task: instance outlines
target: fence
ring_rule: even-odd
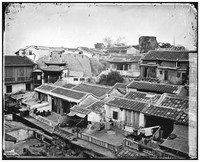
[[[90,142],[99,146],[103,147],[112,151],[117,151],[118,149],[118,147],[116,146],[101,140],[91,136],[87,135],[83,133],[79,133],[78,136],[80,138],[86,141]]]
[[[44,123],[52,127],[55,127],[57,124],[56,123],[45,118],[39,115],[33,114],[35,113],[30,113],[30,117],[31,116],[36,119],[39,120],[39,121]]]
[[[160,150],[154,149],[142,144],[140,144],[137,142],[130,139],[124,138],[124,146],[125,146],[132,149],[139,151],[139,148],[141,148],[142,152],[154,157],[156,157],[162,159],[179,159],[176,156],[168,153],[166,153]]]

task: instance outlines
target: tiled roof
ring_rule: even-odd
[[[34,89],[36,90],[40,90],[44,91],[49,92],[56,88],[56,86],[46,84],[42,84],[42,85]]]
[[[162,51],[152,50],[148,52],[144,57],[144,58],[141,59],[143,60],[163,60],[178,61],[189,61],[189,51]]]
[[[161,97],[161,95],[157,94],[150,94],[143,92],[133,91],[131,91],[124,97],[128,99],[133,99],[133,100],[145,102],[156,103]]]
[[[109,101],[106,103],[106,104],[117,107],[126,109],[130,110],[139,111],[139,112],[143,110],[147,105],[146,103],[139,102],[132,100],[123,98],[115,97],[113,98]]]
[[[121,83],[117,82],[113,87],[114,88],[126,89],[127,85],[126,83]]]
[[[58,80],[53,84],[56,86],[58,86],[70,89],[74,87],[75,86],[77,86],[69,83],[65,83],[67,82],[63,80]]]
[[[75,87],[71,89],[84,92],[90,93],[97,97],[101,97],[105,95],[111,88],[109,87],[99,85],[93,84],[82,83],[78,85]]]
[[[71,108],[70,107],[70,111],[75,111],[82,114],[86,114],[86,115],[90,113],[92,111],[90,110],[76,105],[74,106]]]
[[[103,101],[99,101],[95,102],[91,105],[86,108],[95,112],[101,113],[104,108],[103,109],[104,103]]]
[[[116,89],[121,93],[125,94],[126,93],[126,89],[127,85],[126,83],[121,83],[118,82],[114,85],[113,85],[111,89],[108,93],[110,93],[115,89]]]
[[[66,88],[71,89],[76,86],[74,85],[69,83],[62,86],[62,87]]]
[[[30,60],[30,59],[25,56],[10,55],[5,55],[5,66],[34,66],[34,62]]]
[[[177,92],[179,90],[180,86],[176,85],[163,84],[159,83],[148,82],[142,81],[135,81],[131,82],[128,86],[128,88],[131,88],[136,89],[142,91],[146,91],[160,93],[172,93],[172,94]]]
[[[124,50],[130,48],[132,46],[121,46],[119,47],[111,47],[106,50]]]
[[[56,94],[61,95],[65,97],[67,97],[79,100],[83,98],[86,94],[87,93],[79,92],[74,90],[58,87],[52,91],[51,92],[52,94]]]
[[[182,112],[178,115],[180,116],[177,116],[176,121],[176,123],[181,124],[188,125],[189,121],[189,118],[188,113]]]
[[[133,159],[139,156],[139,154],[133,151],[127,150],[129,149],[123,149],[119,151],[116,155],[118,158],[129,159]]]
[[[184,112],[180,111],[182,110],[168,108],[164,107],[157,106],[151,105],[150,106],[144,109],[143,109],[142,113],[149,115],[155,116],[168,119],[175,120],[178,116],[179,115]]]
[[[174,97],[170,97],[168,96],[164,98],[161,102],[160,104],[159,102],[159,106],[171,107],[172,108],[182,109],[184,110],[189,108],[189,102],[188,98],[182,99],[184,98]]]
[[[141,56],[136,56],[129,54],[125,54],[127,55],[111,55],[111,56],[108,60],[108,62],[138,62],[140,60]]]
[[[56,72],[60,72],[64,69],[62,69],[58,66],[54,65],[49,65],[51,66],[48,66],[44,68],[41,69],[44,71],[51,71]]]

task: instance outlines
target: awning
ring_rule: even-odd
[[[86,115],[85,114],[77,113],[76,115],[82,118],[85,118]]]
[[[66,115],[69,116],[73,116],[77,114],[77,112],[71,111],[69,111],[71,112]]]

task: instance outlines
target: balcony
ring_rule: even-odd
[[[19,77],[15,78],[5,78],[5,82],[6,84],[13,83],[27,82],[33,81],[32,80],[32,78],[28,77]]]
[[[136,77],[140,75],[140,72],[139,71],[135,71],[121,70],[115,70],[121,74],[119,75],[128,76],[135,76]]]

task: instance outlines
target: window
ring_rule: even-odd
[[[37,80],[41,80],[41,75],[37,75]]]
[[[114,111],[113,112],[113,119],[117,120],[118,118],[118,112]]]
[[[80,78],[80,81],[85,81],[85,78]]]
[[[151,71],[153,73],[155,73],[155,68],[152,68]]]
[[[36,133],[36,138],[38,139],[42,139],[42,136],[40,134]]]
[[[78,78],[74,78],[74,81],[78,81]]]
[[[30,84],[26,84],[26,90],[29,91],[31,90],[31,85]]]
[[[178,78],[182,75],[181,74],[180,72],[177,72],[177,76]]]
[[[160,72],[161,76],[163,73],[161,70]]]
[[[6,86],[6,91],[7,93],[11,93],[12,91],[12,85],[8,86]]]

